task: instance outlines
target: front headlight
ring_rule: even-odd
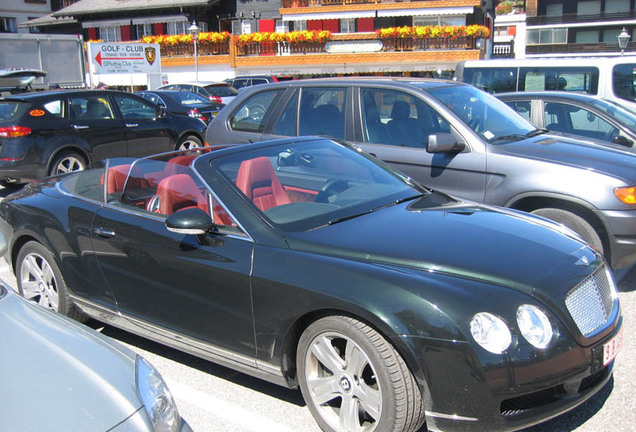
[[[510,346],[512,340],[511,333],[507,325],[501,318],[489,313],[481,312],[473,316],[470,323],[470,327],[471,333],[475,341],[485,349],[490,352],[496,354],[500,354]]]
[[[522,335],[530,344],[539,349],[543,349],[547,348],[552,340],[553,334],[553,329],[551,324],[547,315],[538,308],[534,306],[525,304],[519,307],[517,311],[517,322]]]
[[[137,355],[136,372],[137,390],[156,432],[177,432],[180,426],[180,416],[173,398],[169,390],[158,371],[144,359]]]

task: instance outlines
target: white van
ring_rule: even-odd
[[[555,58],[477,60],[460,62],[456,67],[455,76],[456,80],[468,83],[491,93],[518,91],[562,90],[588,93],[617,103],[636,112],[636,56],[619,57]]]

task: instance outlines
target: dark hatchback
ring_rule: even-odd
[[[621,308],[612,275],[602,256],[569,230],[540,217],[521,212],[461,201],[425,188],[355,148],[322,138],[297,138],[111,162],[105,167],[33,183],[0,201],[0,230],[9,246],[4,257],[15,271],[20,293],[28,299],[75,318],[89,316],[237,370],[289,387],[300,387],[308,407],[323,431],[415,432],[425,423],[430,430],[490,432],[520,429],[565,412],[598,392],[609,381],[622,337]]]
[[[179,116],[187,116],[200,119],[208,124],[225,105],[221,103],[214,103],[200,95],[189,91],[171,90],[151,90],[138,92],[136,94],[166,109],[169,113]]]
[[[114,157],[136,157],[183,148],[197,147],[202,145],[206,124],[199,119],[175,116],[138,96],[123,92],[104,90],[73,90],[18,94],[0,99],[0,184],[22,183],[50,175],[85,169],[97,161]]]

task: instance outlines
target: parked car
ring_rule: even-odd
[[[221,103],[212,103],[207,99],[200,95],[189,91],[169,90],[155,90],[153,91],[141,91],[136,94],[167,110],[170,114],[180,116],[187,116],[200,119],[207,124],[212,120],[225,105]]]
[[[12,431],[82,432],[89,431],[172,431],[191,432],[190,427],[180,416],[170,392],[157,370],[143,358],[122,345],[85,326],[35,304],[38,300],[31,298],[27,301],[17,295],[4,283],[0,281],[0,348],[4,354],[0,374],[2,385],[0,400],[3,430]],[[31,257],[35,265],[41,264],[38,253],[34,251]],[[45,274],[31,284],[44,283]]]
[[[292,80],[295,78],[288,76],[284,76],[280,77],[269,75],[244,75],[242,76],[237,76],[233,78],[226,80],[227,83],[238,90],[257,85],[264,84],[273,83],[275,82]]]
[[[345,140],[387,162],[422,183],[459,197],[530,212],[562,223],[575,231],[606,256],[614,268],[627,267],[636,261],[636,157],[625,148],[604,146],[566,137],[548,134],[532,125],[495,97],[466,84],[440,80],[404,78],[340,78],[291,81],[254,87],[243,92],[217,116],[205,132],[208,144],[253,142],[281,136],[322,135]]]
[[[636,114],[612,102],[589,95],[569,92],[517,92],[513,93],[502,93],[495,95],[537,127],[546,129],[552,132],[566,133],[622,145],[635,150],[634,145],[636,141]]]
[[[417,431],[424,421],[431,430],[507,431],[531,425],[573,408],[600,390],[609,380],[622,339],[622,319],[616,288],[603,257],[572,231],[540,217],[521,212],[461,201],[424,187],[355,148],[324,138],[290,138],[259,143],[161,155],[130,161],[110,161],[105,167],[34,183],[0,202],[0,230],[9,246],[4,257],[13,268],[21,291],[33,301],[50,296],[49,308],[72,317],[79,312],[146,337],[280,385],[300,388],[308,406],[322,430],[343,432],[352,430]]]
[[[158,90],[181,90],[190,91],[201,95],[207,98],[214,103],[219,103],[228,104],[239,93],[236,89],[224,82],[188,82],[186,83],[179,83],[164,85],[159,87]]]
[[[183,148],[197,147],[202,145],[206,124],[199,119],[175,116],[138,96],[123,92],[107,90],[61,90],[57,91],[20,94],[0,98],[0,185],[22,183],[52,175],[84,169],[97,161],[112,157],[141,156]]]

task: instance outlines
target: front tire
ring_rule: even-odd
[[[203,146],[202,141],[197,137],[193,135],[189,135],[181,139],[179,142],[177,150],[188,150],[198,148]]]
[[[87,162],[82,156],[75,152],[62,152],[55,158],[51,166],[49,173],[50,176],[65,174],[70,172],[81,171],[87,168]]]
[[[382,336],[369,326],[355,319],[344,316],[329,316],[316,321],[307,328],[299,340],[297,355],[297,366],[300,385],[303,396],[314,418],[324,431],[337,432],[396,432],[401,431],[410,432],[418,430],[425,420],[423,403],[420,391],[413,376],[397,351]]]
[[[561,224],[572,230],[580,236],[587,242],[603,254],[604,252],[603,244],[601,238],[591,224],[581,217],[569,211],[556,208],[544,208],[532,211],[531,213],[551,220]]]
[[[86,316],[74,306],[69,296],[67,287],[56,262],[51,252],[38,242],[30,241],[23,246],[18,254],[16,266],[16,275],[19,294],[27,300],[58,313],[68,316],[78,321],[86,321]]]

